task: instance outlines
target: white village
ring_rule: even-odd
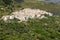
[[[25,8],[25,9],[18,11],[12,12],[12,14],[11,15],[7,15],[3,16],[2,17],[1,19],[5,21],[9,20],[9,19],[13,20],[12,19],[16,18],[20,20],[21,21],[27,21],[30,17],[31,19],[34,18],[47,18],[43,15],[41,14],[46,14],[50,16],[54,15],[53,14],[49,12],[44,11],[39,9],[37,9]]]

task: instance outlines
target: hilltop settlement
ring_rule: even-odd
[[[52,13],[44,11],[44,10],[37,9],[25,8],[25,9],[18,11],[12,12],[12,14],[11,15],[7,15],[3,16],[2,17],[1,19],[5,21],[10,20],[11,18],[11,20],[15,18],[19,19],[21,21],[27,21],[30,17],[31,19],[34,18],[47,18],[47,17],[43,15],[45,14],[50,16],[54,15]]]

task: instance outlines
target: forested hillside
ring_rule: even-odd
[[[18,20],[14,19],[15,20],[10,20],[10,22],[8,21],[9,22],[5,22],[1,20],[0,21],[0,40],[60,40],[60,17],[58,16],[53,16],[55,17],[51,17],[40,19],[36,18],[34,19],[30,19],[26,22],[24,22],[18,23]]]
[[[6,21],[6,22],[0,19],[0,40],[60,40],[60,14],[59,16],[60,12],[60,5],[58,5],[51,3],[47,3],[38,1],[34,1],[34,0],[33,1],[29,0],[20,0],[22,1],[18,0],[0,0],[0,18],[5,15],[11,15],[11,13],[18,10],[18,11],[23,9],[26,8],[39,9],[44,10],[48,12],[52,12],[54,15],[52,16],[50,16],[44,15],[48,17],[47,18],[39,19],[38,18],[30,19],[29,17],[28,21],[17,22],[20,20],[14,18],[13,20]],[[54,14],[58,14],[56,15]],[[29,10],[28,9],[28,11],[29,11]]]

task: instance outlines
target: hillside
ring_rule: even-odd
[[[60,12],[60,5],[57,5],[53,3],[47,3],[40,1],[30,1],[32,0],[28,1],[25,0],[25,2],[21,3],[22,8],[26,8],[26,7],[30,8],[34,8],[41,9],[46,11],[51,12],[55,14],[58,14],[59,16]]]
[[[20,0],[19,2],[14,0],[12,2],[11,0],[6,2],[10,2],[8,4],[2,0],[0,2],[0,9],[1,13],[0,11],[0,17],[4,15],[8,15],[12,13],[11,12],[25,8],[34,8],[44,10],[48,12],[54,13],[55,14],[60,15],[60,5],[56,5],[52,3],[46,3],[41,1],[33,0]]]
[[[9,22],[5,22],[1,20],[0,21],[0,40],[60,40],[60,16],[52,16],[54,17],[50,17],[41,19],[36,18],[34,19],[30,19],[26,22],[23,22],[19,23],[18,20],[15,19],[11,20],[9,21],[11,22],[7,21]]]
[[[58,5],[51,3],[46,3],[41,1],[33,0],[19,0],[21,1],[17,0],[0,0],[0,40],[60,40],[60,5]],[[21,21],[23,19],[25,20],[23,21]],[[25,21],[26,20],[27,18],[27,21]],[[46,15],[47,14],[49,15]]]

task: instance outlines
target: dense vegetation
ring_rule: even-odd
[[[26,22],[24,22],[18,23],[18,20],[14,20],[16,19],[5,22],[0,20],[0,40],[60,40],[60,17],[58,16],[54,16],[56,17],[51,17],[40,19],[36,18],[34,19],[30,19]]]
[[[51,17],[48,16],[48,18],[38,19],[39,18],[31,19],[30,19],[26,22],[19,22],[21,23],[17,22],[20,20],[16,19],[10,20],[5,22],[2,20],[0,20],[0,40],[60,40],[60,16],[55,16],[55,15]],[[40,2],[36,1],[32,0],[34,1],[28,0],[30,1],[26,0],[22,1],[22,0],[21,1],[17,0],[19,1],[11,0],[6,0],[8,1],[4,0],[0,0],[0,17],[4,15],[8,15],[12,13],[11,12],[21,9],[29,7],[30,8],[36,8],[41,9],[52,12],[58,14],[60,13],[60,5],[56,5],[51,3]]]
[[[16,3],[18,2],[14,0],[0,0],[0,17],[2,17],[4,15],[9,15],[14,11],[20,8],[21,7],[20,4]]]

